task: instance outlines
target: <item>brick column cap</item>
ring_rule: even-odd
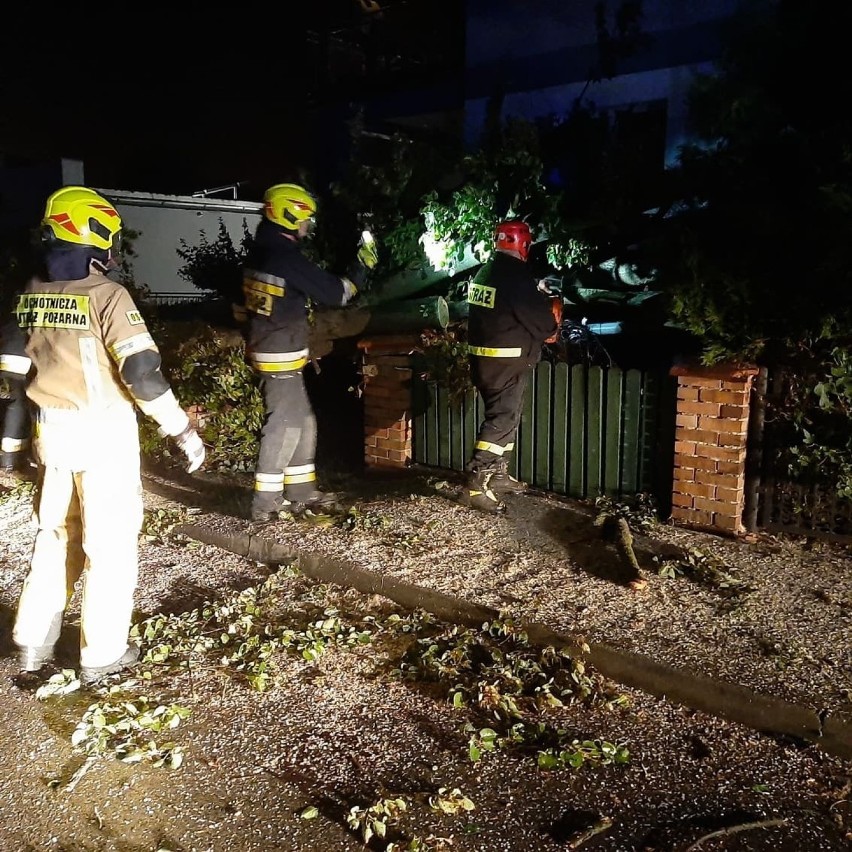
[[[758,374],[760,368],[753,364],[731,363],[720,363],[708,366],[697,364],[679,364],[670,368],[669,375],[674,376],[686,376],[711,379],[744,379]]]

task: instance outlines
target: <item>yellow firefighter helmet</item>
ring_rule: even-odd
[[[108,251],[117,249],[122,225],[121,217],[113,205],[93,190],[80,186],[66,186],[53,193],[47,200],[42,226],[48,238],[83,246],[87,246]]]
[[[272,222],[291,232],[296,232],[303,221],[313,222],[317,207],[316,200],[303,187],[293,184],[278,184],[269,188],[264,195],[264,215]]]

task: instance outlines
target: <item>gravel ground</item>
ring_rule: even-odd
[[[192,712],[168,737],[183,748],[185,759],[178,770],[123,763],[108,755],[86,762],[70,735],[91,702],[107,696],[75,692],[42,700],[35,695],[39,681],[21,681],[13,667],[10,628],[33,537],[27,493],[0,501],[0,643],[2,757],[7,770],[0,782],[0,847],[4,850],[204,850],[359,850],[366,846],[346,821],[351,809],[398,797],[408,806],[383,841],[373,837],[368,848],[496,851],[501,850],[840,850],[852,848],[852,760],[795,737],[765,733],[619,683],[607,684],[626,700],[614,707],[598,702],[541,710],[539,718],[584,740],[603,740],[629,747],[628,763],[545,771],[531,757],[503,747],[470,761],[465,716],[436,686],[393,676],[401,651],[391,641],[326,652],[316,660],[276,651],[269,689],[259,693],[223,665],[206,665],[122,684],[124,690],[179,702]],[[852,561],[849,549],[765,535],[739,542],[658,523],[633,541],[646,586],[636,591],[612,544],[602,539],[590,505],[539,494],[510,497],[505,517],[484,516],[457,503],[457,484],[429,471],[412,470],[396,476],[333,480],[351,511],[342,519],[291,520],[254,528],[241,518],[248,495],[246,477],[145,475],[148,518],[161,517],[159,533],[150,522],[142,542],[137,617],[182,613],[273,581],[280,607],[331,606],[360,622],[408,614],[387,597],[316,583],[299,572],[280,570],[168,532],[174,516],[227,535],[249,533],[322,560],[344,560],[366,571],[459,598],[556,631],[812,709],[828,720],[852,717]],[[658,562],[685,552],[724,573],[661,576]],[[74,669],[78,603],[70,605],[58,663]],[[447,813],[430,808],[441,788],[462,790],[475,808]],[[6,476],[0,483],[7,492],[16,482]]]

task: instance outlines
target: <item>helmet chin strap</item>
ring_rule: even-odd
[[[110,253],[105,260],[93,256],[90,260],[91,266],[98,272],[105,275],[118,268],[118,263],[114,257]]]

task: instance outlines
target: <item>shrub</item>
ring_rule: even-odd
[[[199,432],[207,447],[206,470],[253,471],[256,460],[264,414],[263,400],[255,374],[245,360],[243,343],[234,337],[225,339],[220,332],[201,326],[194,335],[185,325],[176,324],[167,329],[159,345],[164,358],[163,368],[181,405],[186,409],[197,405],[200,411]],[[142,424],[141,436],[143,453],[154,458],[161,458],[174,452],[173,446],[159,437],[154,424],[147,417]]]
[[[186,263],[178,270],[179,276],[201,290],[212,291],[230,303],[239,300],[242,286],[242,267],[253,242],[253,237],[249,230],[245,220],[243,220],[243,235],[239,247],[235,246],[224,222],[220,217],[217,238],[211,243],[204,231],[200,231],[200,241],[198,246],[191,246],[182,238],[176,254]]]
[[[815,360],[807,369],[802,368],[787,375],[786,392],[783,402],[773,414],[780,422],[779,444],[783,447],[780,458],[796,481],[823,483],[841,498],[852,501],[852,433],[849,428],[852,411],[852,348],[837,346]]]

